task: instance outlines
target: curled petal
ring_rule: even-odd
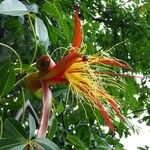
[[[45,55],[44,55],[40,57],[37,61],[36,67],[37,65],[39,70],[40,67],[40,70],[31,74],[28,75],[25,79],[25,85],[31,92],[35,92],[41,88],[42,88],[42,87],[41,83],[40,78],[47,74],[47,72],[55,66],[55,62],[49,57]],[[48,65],[46,64],[45,63],[45,62],[47,63],[47,59],[49,64]],[[45,69],[45,64],[46,66],[46,67]]]
[[[43,56],[39,57],[36,63],[36,66],[39,71],[41,71],[41,75],[42,74],[53,68],[55,66],[55,62],[51,59],[53,58],[51,58],[47,55],[41,55]]]
[[[113,109],[119,118],[123,121],[125,121],[124,116],[123,116],[118,108],[118,105],[112,97],[107,93],[103,90],[102,89],[98,89],[98,91],[103,98],[106,99],[107,103],[111,104],[110,105]]]
[[[60,76],[56,76],[56,77],[46,80],[42,81],[46,84],[48,85],[51,84],[49,85],[56,84],[69,84],[69,83],[65,78]]]
[[[123,116],[118,108],[118,106],[116,102],[111,98],[108,98],[107,100],[113,109],[116,113],[119,118],[123,121],[125,121],[125,120],[124,116]]]
[[[128,64],[124,63],[122,63],[118,60],[109,58],[102,58],[100,59],[99,59],[98,63],[109,65],[111,65],[123,68],[131,69],[131,68]]]
[[[96,100],[98,101],[95,101],[95,103],[102,115],[104,119],[106,124],[112,131],[112,133],[115,133],[115,131],[111,121],[108,115],[108,114],[103,106],[100,101]]]
[[[78,84],[79,89],[83,92],[84,96],[88,98],[89,99],[91,103],[93,103],[100,112],[104,119],[107,126],[111,129],[112,133],[115,133],[115,131],[112,123],[107,112],[106,111],[104,107],[101,103],[99,99],[98,101],[98,96],[97,98],[93,91],[88,90],[90,89],[85,83],[83,84],[81,85],[83,86],[79,85]]]
[[[82,29],[81,22],[79,17],[78,8],[76,8],[75,11],[74,20],[74,24],[75,26],[73,38],[72,46],[73,48],[69,51],[73,52],[71,51],[76,51],[81,47],[82,41]]]
[[[39,72],[35,72],[33,73],[28,75],[25,79],[25,85],[27,88],[28,89],[32,92],[35,92],[42,87],[41,83],[39,79],[40,75]]]
[[[89,64],[97,64],[95,63],[101,64],[110,65],[114,66],[128,69],[132,69],[128,64],[124,62],[123,64],[120,60],[116,59],[109,58],[105,57],[100,58],[96,57],[90,57],[89,60]]]
[[[69,54],[62,59],[50,70],[49,71],[46,75],[42,76],[40,79],[44,81],[44,80],[48,80],[53,78],[56,77],[62,76],[66,71],[77,59],[81,57],[78,53],[71,53]]]
[[[119,76],[131,78],[140,78],[141,79],[146,77],[148,76],[142,76],[134,75],[122,74],[111,72],[103,72],[95,71],[95,74],[103,74],[115,76]]]

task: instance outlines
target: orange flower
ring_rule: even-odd
[[[42,56],[38,59],[37,63],[37,67],[39,71],[33,73],[28,76],[25,80],[26,85],[28,89],[34,92],[41,88],[42,87],[41,82],[46,85],[59,84],[69,84],[73,93],[75,94],[78,99],[85,99],[89,102],[100,111],[105,121],[105,122],[112,131],[114,134],[114,130],[115,131],[108,114],[104,106],[102,105],[108,103],[113,109],[121,120],[124,120],[124,118],[121,114],[119,108],[118,110],[118,105],[112,97],[107,93],[103,87],[103,85],[102,81],[104,72],[97,72],[95,69],[98,65],[101,70],[107,65],[112,65],[117,67],[126,68],[131,68],[125,63],[124,63],[117,59],[105,57],[103,55],[99,55],[98,53],[92,56],[87,56],[82,54],[81,50],[82,38],[82,28],[80,20],[78,16],[78,10],[76,7],[75,12],[74,20],[75,22],[75,27],[74,36],[73,40],[72,47],[67,55],[55,64],[53,60],[47,56]],[[109,77],[109,73],[105,73],[108,75]],[[110,74],[111,76],[111,71]]]

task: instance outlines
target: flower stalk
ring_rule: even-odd
[[[37,135],[37,138],[41,138],[46,137],[46,133],[48,128],[48,122],[51,110],[51,105],[52,101],[51,103],[52,97],[52,93],[48,86],[48,85],[42,83],[44,82],[41,82],[42,86],[43,95],[42,102],[42,106],[43,104],[42,109],[42,114],[41,118],[40,125]]]

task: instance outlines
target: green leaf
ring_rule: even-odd
[[[4,128],[3,137],[6,137],[1,139],[0,140],[0,149],[2,150],[6,150],[10,149],[12,150],[16,150],[20,149],[18,150],[25,149],[23,148],[27,145],[24,143],[27,143],[27,137],[24,129],[19,122],[13,119],[7,119],[4,123]]]
[[[32,115],[29,113],[29,137],[30,139],[34,136],[36,128],[36,124],[34,119]]]
[[[9,56],[8,49],[4,47],[1,47],[0,45],[0,62],[2,62],[6,60],[7,60],[7,59]]]
[[[0,95],[1,97],[5,95],[12,89],[15,82],[15,73],[13,69],[10,65],[10,63],[8,60],[4,65],[3,64],[1,68],[0,66]]]
[[[38,138],[34,140],[38,143],[36,144],[38,144],[43,148],[46,150],[60,150],[60,148],[54,143],[48,139],[46,138]]]
[[[3,77],[4,77],[8,70],[10,66],[10,62],[8,61],[5,62],[5,63],[0,66],[0,80],[1,82]]]
[[[12,69],[8,72],[7,76],[7,80],[6,78],[4,85],[2,86],[4,86],[2,92],[1,91],[1,96],[2,96],[6,95],[10,90],[11,92],[11,88],[12,89],[15,82],[15,73],[13,69]]]
[[[66,89],[60,89],[56,91],[53,92],[53,97],[56,98],[63,94],[63,93],[67,93],[68,91],[68,89],[64,88]]]
[[[3,130],[3,122],[1,116],[0,117],[0,138],[1,138]]]
[[[62,102],[63,101],[59,102],[58,106],[56,110],[56,112],[61,113],[64,111],[64,106]]]
[[[90,135],[89,127],[86,125],[80,125],[75,128],[76,134],[76,135],[79,139],[83,139],[82,140],[86,146],[87,147],[91,146],[90,145],[90,137],[89,139]],[[86,135],[85,133],[86,130]]]
[[[44,45],[46,49],[47,49],[50,44],[49,42],[49,38],[47,29],[44,23],[40,18],[36,17],[35,20],[35,26],[36,34],[38,38],[39,43],[40,45]]]
[[[86,149],[86,148],[85,144],[80,140],[82,139],[80,139],[76,136],[75,135],[67,134],[67,135],[66,139],[74,145],[82,149]]]
[[[17,139],[10,137],[12,138],[1,138],[0,141],[0,150],[10,150],[10,148],[14,147],[21,144],[21,141]]]
[[[24,149],[26,145],[27,144],[23,144],[16,146],[10,149],[11,150],[24,150]]]
[[[3,136],[6,138],[11,138],[12,137],[18,139],[16,138],[21,139],[25,141],[26,141],[27,135],[26,137],[26,133],[24,129],[19,122],[14,119],[10,118],[11,119],[6,119],[6,121],[4,123],[4,131]]]
[[[17,0],[4,0],[4,1],[0,3],[0,14],[3,14],[13,16],[21,16],[26,14],[27,13],[27,9],[23,3]]]
[[[107,150],[111,150],[112,149],[110,144],[106,142],[108,141],[107,140],[103,138],[96,134],[98,133],[94,131],[93,130],[93,134],[92,134],[95,142],[98,144],[96,144],[97,146],[96,147],[100,149]]]
[[[57,122],[58,124],[55,114],[53,114],[49,122],[49,129],[47,137],[52,140],[58,128],[58,126]]]
[[[57,7],[60,5],[56,4],[58,5],[55,4],[50,2],[47,2],[42,5],[42,10],[47,13],[53,17],[57,19],[58,22],[62,29],[63,33],[66,37],[68,40],[70,35],[71,34],[69,34],[67,22],[66,22],[67,20],[65,17],[63,14],[64,14],[61,9],[61,7]],[[66,19],[66,21],[64,21],[65,19]]]

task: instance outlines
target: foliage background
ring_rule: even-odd
[[[34,135],[32,127],[36,123],[33,117],[29,113],[27,108],[17,123],[14,119],[18,111],[28,99],[37,115],[40,119],[41,105],[41,93],[31,93],[24,87],[23,80],[25,75],[37,69],[32,65],[39,56],[47,53],[52,56],[55,61],[58,61],[65,53],[72,40],[74,24],[73,23],[73,12],[72,1],[64,0],[23,0],[19,1],[24,5],[16,5],[12,5],[19,2],[16,0],[4,0],[11,4],[3,13],[0,2],[0,80],[0,135],[6,138],[5,142],[1,139],[0,145],[4,149],[4,143],[11,146],[5,149],[13,147],[8,140],[12,137],[7,132],[14,128],[16,129],[13,133],[16,145],[23,149],[22,143],[17,141],[19,137],[18,132],[25,138],[25,145],[34,140]],[[120,103],[121,110],[126,118],[138,118],[144,112],[146,112],[141,122],[145,121],[150,127],[150,90],[146,85],[150,80],[148,76],[150,73],[150,48],[150,4],[149,0],[135,0],[131,1],[115,0],[86,0],[84,1],[79,1],[80,7],[80,16],[83,24],[84,36],[84,42],[87,46],[87,54],[92,54],[98,51],[102,51],[104,53],[118,43],[122,43],[112,49],[109,53],[112,57],[116,57],[127,62],[134,69],[127,74],[140,74],[146,76],[142,79],[140,84],[134,79],[126,77],[122,79],[126,82],[124,91],[106,87],[110,94],[112,94]],[[110,118],[115,118],[113,122],[115,125],[117,136],[113,139],[111,134],[107,129],[101,116],[97,110],[94,110],[97,120],[90,106],[83,102],[84,108],[81,103],[78,103],[75,99],[66,86],[55,86],[52,88],[53,94],[53,112],[49,124],[49,129],[47,138],[55,143],[62,149],[103,149],[124,149],[122,144],[118,142],[123,135],[126,137],[131,134],[131,130],[137,132],[136,128],[132,125],[128,126],[116,119],[114,113]],[[119,73],[126,73],[125,70],[115,70]],[[18,58],[18,57],[21,59],[21,65]],[[13,49],[8,48],[9,45]]]

